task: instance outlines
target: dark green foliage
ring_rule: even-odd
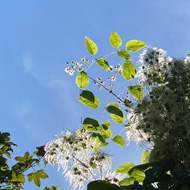
[[[40,163],[40,159],[44,156],[45,152],[44,150],[44,146],[38,147],[37,148],[33,155],[32,154],[31,156],[29,152],[26,152],[23,156],[19,156],[15,157],[16,163],[12,167],[8,165],[8,161],[11,157],[11,152],[13,152],[13,146],[17,146],[17,145],[10,141],[10,134],[6,132],[2,133],[1,131],[0,134],[0,189],[3,190],[18,190],[23,189],[23,186],[26,181],[25,172],[27,170],[31,168],[31,166],[34,170],[34,167]],[[41,179],[49,178],[48,177],[48,175],[43,171],[45,170],[39,170],[36,172],[28,174],[28,180],[30,181],[34,181],[34,183],[38,186],[40,186],[41,182],[40,178]],[[56,187],[51,187],[50,190],[58,190],[58,188]]]

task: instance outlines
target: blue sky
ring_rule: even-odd
[[[112,0],[106,1],[99,0],[93,1],[81,0],[77,1],[53,0],[0,0],[0,76],[1,96],[0,103],[1,107],[0,112],[0,131],[7,131],[11,133],[11,138],[18,146],[15,150],[13,156],[22,155],[27,151],[33,152],[36,146],[40,146],[53,139],[55,134],[58,134],[69,129],[72,131],[79,129],[81,115],[79,102],[77,100],[79,90],[74,83],[75,77],[68,76],[64,71],[66,61],[78,60],[82,57],[93,58],[86,50],[85,45],[85,36],[89,37],[98,44],[99,50],[97,57],[114,51],[113,47],[110,45],[109,38],[112,31],[118,32],[124,42],[133,39],[141,40],[146,42],[152,46],[160,47],[168,51],[169,56],[185,57],[190,51],[190,0],[161,0],[157,1],[153,0],[120,0],[116,1]],[[132,162],[139,163],[141,154],[143,150],[132,144],[124,149],[125,151],[114,145],[108,149],[114,157],[114,168],[125,162]],[[46,170],[50,178],[46,180],[43,180],[42,187],[38,188],[31,183],[24,186],[26,190],[40,189],[44,186],[58,185],[62,189],[66,190],[70,189],[61,172],[57,172],[57,167],[47,166]],[[88,116],[98,114],[83,107],[83,115]],[[93,69],[90,74],[99,75]],[[117,61],[114,56],[110,61]],[[121,126],[115,131],[119,131],[123,128]],[[133,63],[137,60],[134,56]]]

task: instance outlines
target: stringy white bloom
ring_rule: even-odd
[[[190,163],[189,161],[190,153],[186,151],[189,147],[190,137],[190,116],[189,118],[190,110],[190,57],[188,56],[183,60],[181,59],[166,57],[166,51],[156,48],[152,48],[148,47],[140,56],[139,64],[140,64],[137,74],[146,94],[142,100],[129,110],[128,118],[129,122],[127,126],[128,131],[126,132],[127,140],[139,142],[153,142],[152,149],[150,156],[150,161],[156,161],[160,159],[165,159],[174,158],[176,161],[176,169],[183,171],[190,172]]]
[[[129,111],[129,115],[128,113],[127,118],[130,121],[130,125],[127,129],[126,136],[128,141],[134,141],[138,143],[141,142],[147,142],[149,137],[142,129],[139,129],[139,126],[143,120],[143,118],[142,114],[136,114],[134,109],[132,107]]]
[[[167,65],[169,61],[171,61],[172,60],[166,58],[166,51],[162,50],[164,49],[160,49],[153,47],[148,47],[147,49],[146,47],[140,55],[138,63],[140,65],[137,72],[137,77],[139,78],[139,82],[145,87],[146,87],[153,84],[157,84],[161,81],[158,80],[163,77],[163,74],[167,72]]]
[[[85,189],[85,185],[90,181],[101,179],[111,168],[112,163],[112,159],[110,155],[106,153],[99,151],[97,152],[93,150],[97,144],[96,138],[92,138],[92,133],[83,130],[77,133],[73,133],[69,131],[66,132],[66,134],[60,134],[59,138],[47,144],[45,147],[46,154],[45,155],[45,160],[49,163],[58,164],[59,169],[62,168],[65,175],[66,179],[69,180],[71,186],[75,189]]]
[[[186,56],[185,60],[184,61],[185,64],[190,64],[190,56]]]

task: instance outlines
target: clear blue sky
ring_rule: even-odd
[[[0,0],[0,84],[1,88],[0,93],[1,97],[0,102],[1,107],[0,112],[0,131],[7,131],[11,133],[11,138],[18,146],[15,150],[13,156],[20,155],[27,151],[33,152],[36,146],[40,146],[53,139],[55,134],[57,134],[68,129],[72,131],[77,130],[80,124],[80,105],[77,100],[79,91],[74,82],[74,78],[67,75],[64,71],[66,61],[78,60],[82,57],[92,58],[86,50],[84,41],[84,37],[88,36],[95,41],[99,48],[98,56],[114,51],[109,42],[109,38],[112,31],[118,32],[125,43],[131,39],[136,39],[144,41],[153,46],[160,47],[168,51],[168,55],[182,57],[186,56],[190,51],[190,1],[188,0],[120,0],[98,0],[94,1],[84,0],[26,0]],[[107,150],[114,156],[114,168],[125,162],[140,162],[139,155],[143,152],[133,144],[125,148],[125,153],[117,145]],[[24,189],[28,190],[41,189],[45,186],[57,185],[64,190],[70,189],[61,172],[57,172],[57,167],[47,166],[46,170],[50,178],[43,181],[41,188],[37,188],[33,183],[26,184]],[[89,109],[83,113],[87,116]]]

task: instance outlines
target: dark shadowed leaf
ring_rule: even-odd
[[[99,125],[98,121],[94,119],[90,118],[85,118],[83,122],[83,126],[85,130],[90,131],[97,131],[97,128]]]
[[[114,184],[111,184],[105,181],[101,181],[99,180],[97,181],[93,181],[88,184],[87,189],[88,190],[122,190],[120,187]]]
[[[109,103],[106,109],[110,114],[114,122],[119,123],[123,123],[125,120],[126,119],[125,116],[121,110],[121,108],[115,103]]]
[[[90,107],[95,109],[98,108],[99,104],[100,104],[100,100],[96,97],[94,95],[90,90],[83,90],[78,99],[80,101],[84,104]]]

